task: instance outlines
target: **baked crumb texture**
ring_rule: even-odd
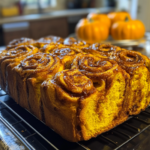
[[[146,109],[150,102],[150,62],[149,58],[137,52],[124,49],[113,45],[96,43],[91,45],[83,41],[78,41],[72,38],[62,39],[61,37],[51,36],[50,36],[36,40],[25,38],[17,39],[10,42],[6,48],[0,55],[0,84],[2,89],[8,94],[20,105],[29,111],[64,138],[69,141],[75,142],[89,139],[109,130],[127,120],[130,115],[135,115]]]

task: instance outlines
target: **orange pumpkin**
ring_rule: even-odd
[[[127,17],[130,21],[131,19],[131,17],[129,13],[127,12],[112,12],[107,15],[108,17],[111,21],[111,25],[116,22],[119,21],[124,21]]]
[[[93,20],[97,21],[95,20],[97,20],[101,22],[102,22],[108,26],[108,29],[110,27],[111,23],[111,22],[107,15],[105,14],[101,14],[91,13],[89,14],[88,14],[87,18]]]
[[[113,38],[113,39],[117,40],[128,39],[139,39],[143,37],[145,33],[145,27],[143,23],[139,20],[127,20],[125,21],[119,21],[113,24],[111,30],[111,34]]]
[[[78,23],[76,27],[76,34],[79,39],[86,41],[89,43],[93,43],[102,41],[107,39],[109,31],[108,27],[103,23],[102,23],[99,21],[94,21],[94,20],[92,21],[85,18],[83,19],[81,19]]]

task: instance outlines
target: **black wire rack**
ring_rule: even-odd
[[[76,143],[69,142],[60,137],[60,136],[42,122],[40,121],[26,110],[21,107],[17,104],[16,104],[12,98],[7,95],[4,91],[0,90],[0,120],[25,144],[28,149],[45,150],[107,150],[114,150],[121,149],[119,150],[127,149],[126,145],[130,142],[129,149],[130,145],[135,145],[134,140],[137,137],[142,134],[146,134],[145,132],[148,130],[150,134],[150,109],[149,107],[138,115],[133,117],[130,117],[127,121],[111,130],[111,131],[104,133],[88,141],[84,141]],[[141,140],[140,138],[139,136],[139,140]]]

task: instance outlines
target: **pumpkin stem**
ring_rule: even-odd
[[[89,22],[93,22],[94,20],[91,18],[89,18]]]
[[[101,13],[100,9],[96,9],[96,14],[100,14]]]
[[[125,22],[128,22],[129,20],[129,19],[126,15]]]

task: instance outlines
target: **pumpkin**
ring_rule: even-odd
[[[143,37],[145,32],[145,27],[143,23],[139,20],[130,20],[126,19],[125,21],[119,21],[113,24],[111,28],[111,34],[113,38],[113,39],[117,40],[128,39],[139,39]]]
[[[101,14],[92,13],[88,14],[87,18],[93,20],[97,21],[95,20],[97,20],[106,24],[108,28],[110,28],[111,22],[107,15],[105,14]]]
[[[93,43],[102,41],[107,39],[107,38],[109,34],[109,30],[107,26],[103,23],[99,21],[90,20],[85,18],[84,18],[80,20],[76,26],[76,34],[78,38],[79,39],[83,40],[89,43]]]
[[[131,17],[129,13],[127,12],[110,12],[112,13],[108,13],[107,17],[108,15],[108,17],[111,21],[111,25],[116,22],[119,21],[124,21],[127,17],[130,21],[131,19]]]

